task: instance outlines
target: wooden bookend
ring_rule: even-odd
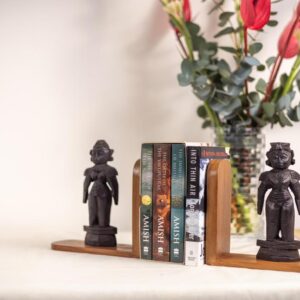
[[[140,195],[139,187],[140,181],[140,159],[135,164],[133,170],[133,181],[132,208],[132,245],[123,244],[119,244],[115,247],[94,247],[85,245],[84,241],[80,240],[65,240],[51,243],[51,248],[54,250],[64,251],[85,253],[105,255],[125,257],[136,258],[140,257],[139,225],[139,217]]]
[[[206,263],[210,265],[234,267],[255,269],[284,271],[295,272],[300,272],[300,262],[276,262],[260,260],[256,260],[256,256],[252,255],[230,253],[230,229],[231,207],[231,179],[232,177],[230,163],[228,160],[212,160],[208,167],[207,176],[207,200],[206,229]]]

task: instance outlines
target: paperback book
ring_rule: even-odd
[[[140,243],[141,249],[140,248],[141,258],[146,259],[152,259],[152,201],[153,163],[153,144],[142,144],[141,163],[141,189],[140,194],[141,194],[140,217]]]
[[[185,232],[185,264],[188,265],[196,265],[195,266],[204,264],[205,242],[205,219],[206,197],[206,171],[208,164],[211,159],[225,159],[230,157],[223,147],[187,146],[187,186],[185,222],[186,227]]]

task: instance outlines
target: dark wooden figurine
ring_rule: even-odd
[[[85,244],[92,246],[103,246],[112,247],[116,246],[116,238],[117,228],[110,225],[110,216],[112,201],[112,197],[116,206],[118,203],[118,188],[117,173],[116,169],[108,165],[107,162],[113,160],[112,153],[113,155],[113,150],[109,148],[109,145],[103,140],[98,140],[90,152],[91,160],[95,165],[92,167],[85,170],[84,175],[85,176],[83,201],[84,203],[88,202],[89,212],[89,226],[84,226],[84,230],[86,231]],[[92,182],[93,184],[89,192],[89,187]]]
[[[300,261],[298,250],[300,247],[300,241],[294,241],[295,214],[294,209],[294,202],[291,193],[294,195],[297,209],[300,215],[300,175],[296,172],[287,168],[295,163],[293,150],[290,149],[290,144],[286,143],[271,143],[271,148],[267,153],[267,159],[266,164],[273,168],[261,174],[259,179],[261,183],[258,190],[258,204],[257,211],[260,216],[263,209],[266,191],[272,190],[267,198],[265,207],[266,215],[266,241],[258,239],[257,244],[260,248],[257,254],[257,259],[273,261]]]

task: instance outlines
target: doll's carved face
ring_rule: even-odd
[[[291,165],[292,161],[292,155],[291,151],[283,150],[273,150],[269,152],[268,156],[268,160],[269,164],[273,169],[277,169],[282,170],[286,169]]]
[[[93,148],[90,152],[91,157],[91,161],[96,165],[103,164],[107,163],[108,161],[112,161],[113,159],[112,155],[114,151],[113,150],[109,148],[108,144],[103,140],[98,140],[100,141],[97,141]]]
[[[95,149],[91,150],[90,155],[91,153],[91,160],[94,164],[99,165],[97,164],[102,164],[107,163],[110,159],[111,161],[111,152],[109,149],[105,148],[100,148],[102,149]]]

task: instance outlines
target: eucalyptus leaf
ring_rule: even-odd
[[[279,98],[278,103],[277,101],[276,109],[280,111],[286,109],[290,108],[291,103],[295,96],[295,92],[291,92]]]
[[[181,66],[181,74],[178,74],[177,78],[180,85],[182,86],[186,86],[190,84],[192,82],[193,78],[193,66],[192,62],[186,59],[182,61]]]
[[[210,86],[206,86],[206,87],[199,89],[194,89],[194,92],[196,96],[200,99],[204,101],[208,99],[210,96],[211,92],[211,88]]]
[[[232,47],[220,46],[218,47],[224,51],[234,54],[237,54],[237,50],[234,48]]]
[[[230,34],[235,32],[234,28],[232,27],[227,27],[223,29],[217,33],[214,37],[216,38],[220,37],[224,35]]]
[[[263,94],[265,94],[265,91],[267,86],[266,82],[262,79],[259,79],[257,83],[255,88],[256,88],[257,91]]]
[[[289,119],[288,118],[283,111],[281,111],[278,113],[279,121],[279,122],[282,127],[288,126],[292,127],[290,126],[294,126],[293,125]]]
[[[244,84],[245,81],[251,73],[251,68],[243,68],[242,65],[239,69],[232,73],[231,78],[232,83],[239,86]]]
[[[204,105],[202,105],[198,107],[197,112],[198,116],[204,119],[207,117],[207,113],[206,109]]]
[[[263,44],[258,42],[251,44],[249,48],[249,52],[251,55],[255,55],[256,54],[260,51],[262,50],[263,46]]]
[[[257,68],[258,71],[264,71],[266,69],[264,65],[259,65]]]
[[[273,65],[276,60],[276,57],[271,57],[267,59],[266,62],[266,63],[269,68]]]
[[[244,63],[250,66],[258,66],[262,64],[255,58],[251,56],[246,56],[242,61],[242,63]]]
[[[194,85],[200,88],[201,87],[206,84],[208,79],[206,75],[199,75],[201,76],[197,76],[194,81]]]
[[[205,120],[202,125],[203,130],[204,129],[212,126],[212,122],[209,120]]]
[[[278,25],[278,21],[274,20],[270,20],[267,24],[268,26],[273,27],[277,26]]]
[[[224,11],[226,12],[222,12],[219,17],[220,22],[219,23],[218,25],[221,27],[225,26],[232,16],[236,14],[233,12],[228,12]]]
[[[272,118],[274,116],[275,112],[275,104],[271,102],[266,102],[262,104],[262,107],[265,114],[267,118]]]

